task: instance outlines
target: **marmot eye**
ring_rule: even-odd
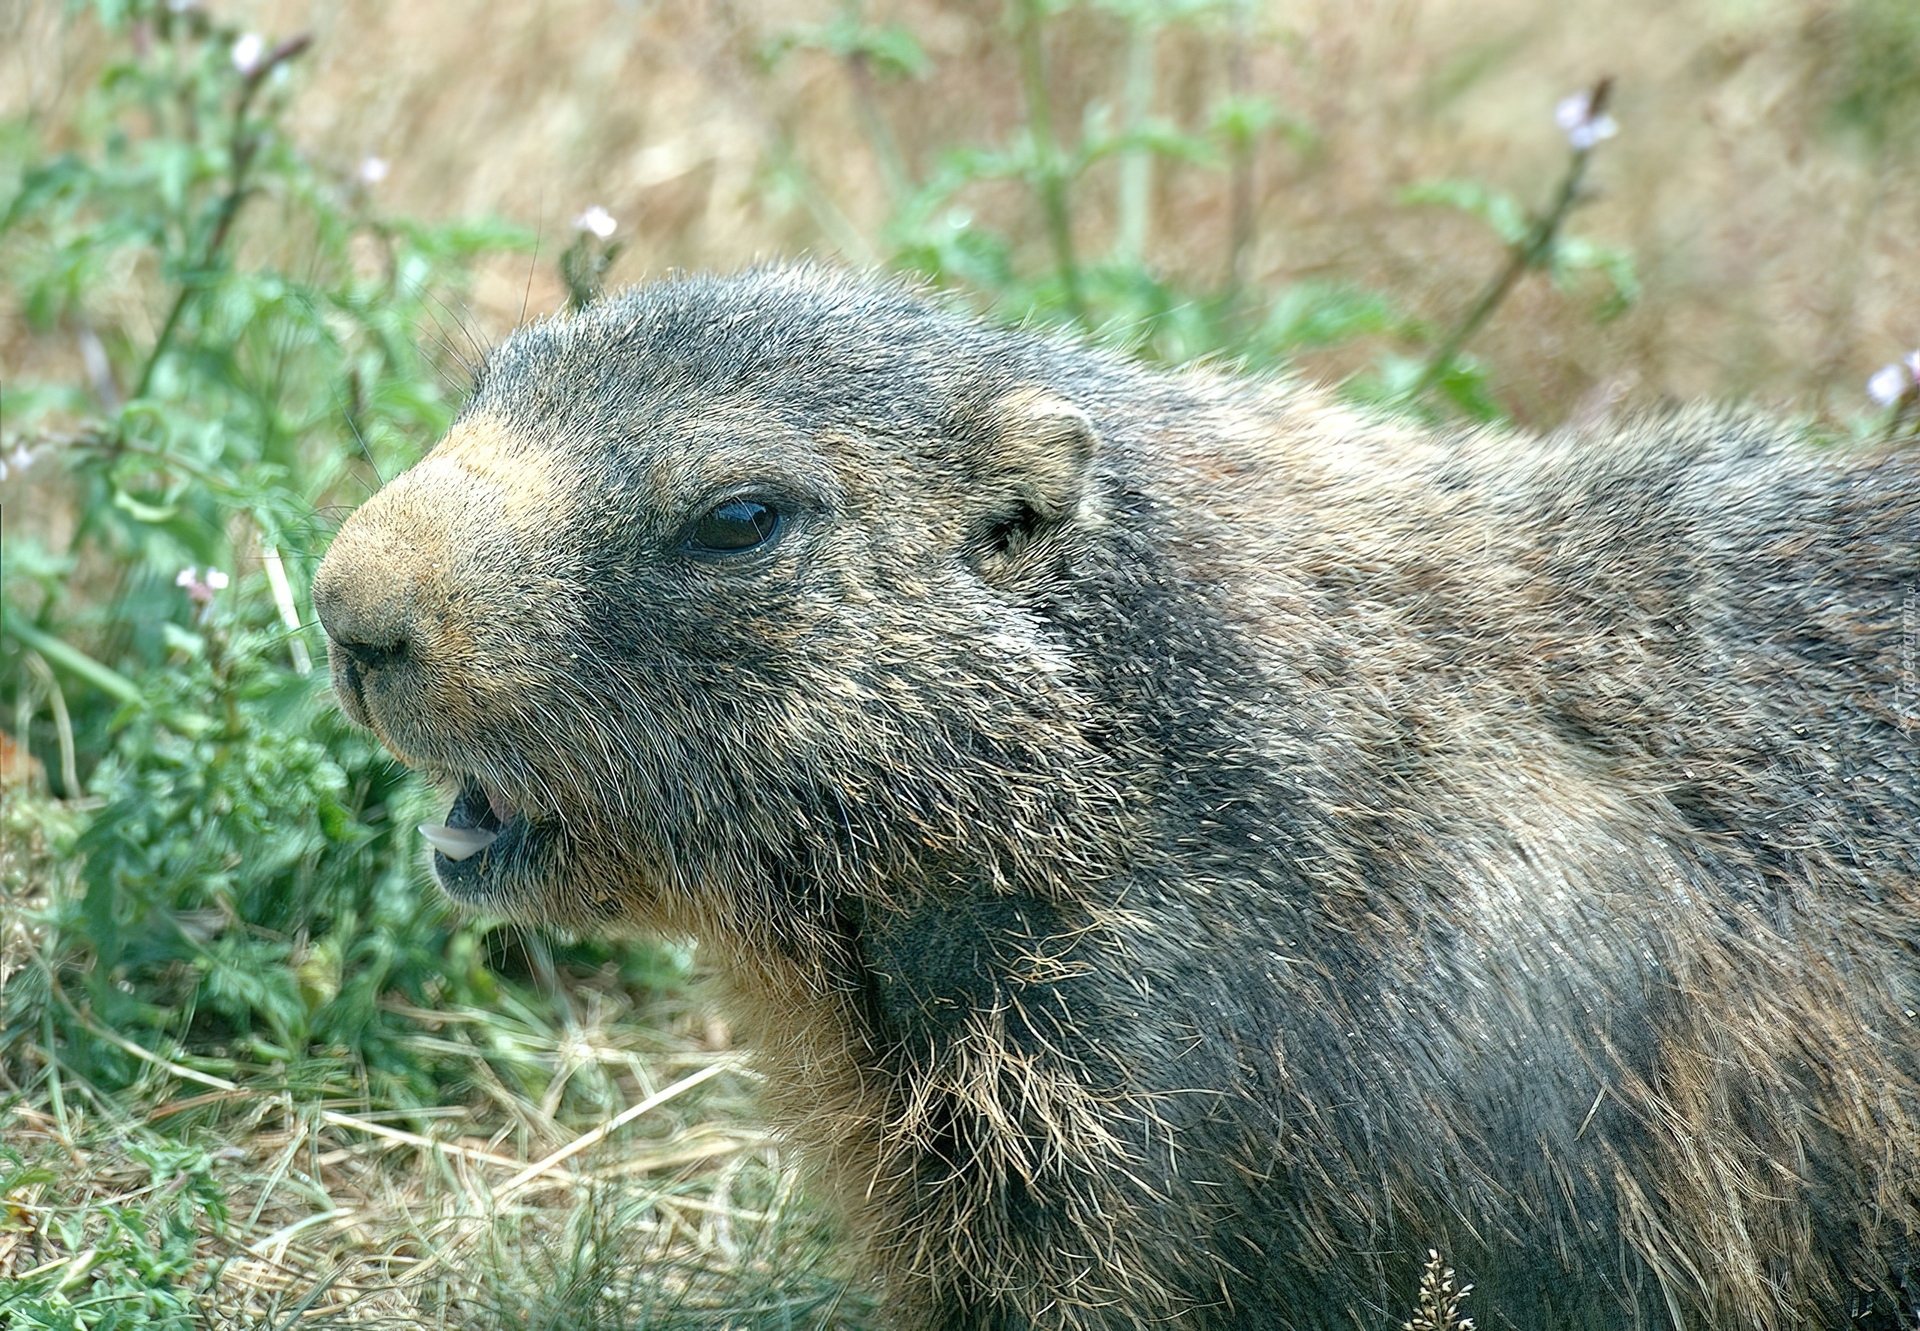
[[[780,526],[780,513],[768,504],[748,499],[735,499],[719,505],[697,520],[689,530],[684,543],[689,550],[706,553],[737,553],[762,545],[776,534]]]

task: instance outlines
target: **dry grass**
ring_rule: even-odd
[[[421,1057],[468,1059],[473,1093],[464,1102],[400,1113],[372,1108],[353,1070],[313,1064],[274,1068],[161,1056],[89,1020],[87,1034],[138,1059],[143,1073],[131,1088],[106,1094],[47,1059],[45,1041],[0,1060],[0,1303],[38,1291],[100,1314],[137,1307],[153,1286],[188,1292],[201,1324],[224,1327],[349,1326],[515,1327],[860,1325],[868,1304],[828,1262],[829,1237],[806,1205],[794,1166],[758,1121],[752,1076],[721,1025],[695,998],[667,994],[640,1008],[584,982],[548,1015],[507,1003],[496,1009],[410,1010]],[[33,793],[0,788],[0,983],[40,964],[37,921],[68,876],[48,860],[43,832],[62,815]],[[510,1088],[496,1070],[505,1061],[543,1094]],[[176,1222],[189,1234],[169,1257],[164,1236]]]
[[[693,1307],[733,1307],[756,1280],[792,1299],[793,1271],[772,1264],[792,1254],[771,1240],[788,1221],[795,1179],[770,1141],[751,1124],[750,1098],[728,1055],[600,1050],[647,1078],[680,1074],[656,1094],[657,1110],[633,1132],[548,1166],[518,1156],[500,1115],[456,1109],[434,1118],[432,1137],[394,1129],[378,1115],[251,1091],[199,1089],[185,1068],[167,1070],[183,1084],[151,1105],[98,1101],[114,1118],[96,1120],[70,1085],[63,1129],[54,1114],[25,1102],[12,1105],[4,1130],[9,1148],[56,1175],[8,1194],[9,1223],[0,1233],[0,1283],[63,1272],[79,1283],[110,1240],[106,1214],[155,1210],[154,1195],[182,1186],[126,1144],[165,1119],[194,1114],[198,1126],[168,1125],[168,1136],[200,1148],[231,1213],[224,1227],[203,1227],[193,1269],[178,1278],[213,1323],[246,1327],[289,1325],[296,1317],[348,1324],[452,1325],[526,1324],[529,1313],[561,1325],[596,1325],[596,1308],[629,1313],[648,1300],[675,1306],[684,1325]],[[45,1219],[82,1212],[100,1216],[94,1243],[72,1252],[48,1237]],[[594,1271],[624,1271],[635,1287],[613,1292],[580,1284]],[[718,1074],[722,1089],[681,1105],[678,1097]]]

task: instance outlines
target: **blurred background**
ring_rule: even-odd
[[[898,272],[989,318],[1057,327],[1162,365],[1201,360],[1327,379],[1362,410],[1410,412],[1442,426],[1549,429],[1681,400],[1739,400],[1799,417],[1827,443],[1912,432],[1920,396],[1920,143],[1920,5],[1911,0],[1144,0],[686,0],[0,1],[0,1323],[11,1325],[867,1326],[872,1310],[798,1172],[757,1120],[752,1073],[700,992],[694,951],[670,939],[574,940],[452,912],[426,881],[415,825],[446,807],[340,719],[327,697],[306,582],[341,516],[443,432],[483,351],[512,328],[663,273],[801,256]]]
[[[1140,108],[1155,132],[1198,138],[1211,152],[1161,139],[1133,235],[1121,235],[1123,153],[1110,152],[1071,183],[1073,235],[1089,260],[1129,243],[1152,270],[1186,293],[1217,289],[1233,256],[1235,169],[1223,114],[1232,100],[1253,103],[1243,281],[1262,292],[1331,278],[1390,293],[1403,311],[1444,323],[1498,262],[1498,238],[1469,216],[1402,197],[1422,181],[1469,178],[1543,206],[1566,156],[1555,102],[1609,74],[1620,135],[1604,145],[1572,227],[1632,256],[1642,295],[1619,319],[1599,324],[1543,281],[1524,282],[1476,344],[1500,398],[1524,422],[1551,426],[1592,393],[1635,399],[1745,397],[1796,410],[1850,411],[1872,369],[1920,341],[1916,144],[1920,139],[1920,10],[1903,0],[1622,0],[1598,6],[1527,0],[1172,0],[1048,5],[1043,46],[1054,131],[1063,145],[1122,133]],[[623,245],[610,281],[803,253],[864,265],[898,258],[888,223],[964,149],[1013,145],[1028,122],[1014,6],[976,4],[438,0],[399,6],[368,2],[214,5],[222,19],[273,37],[312,33],[286,130],[320,168],[348,179],[368,155],[389,164],[370,207],[420,218],[498,215],[535,232],[555,255],[586,208],[606,208]],[[107,58],[98,24],[69,18],[60,4],[8,2],[0,24],[0,114],[57,121]],[[1017,268],[1045,265],[1044,210],[1019,181],[978,180],[940,207],[1008,238]],[[467,305],[482,342],[563,298],[550,266],[505,261],[488,267]],[[12,318],[1,354],[14,373],[62,351]],[[1356,358],[1335,354],[1315,370],[1343,374]]]

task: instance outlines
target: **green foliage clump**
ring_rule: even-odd
[[[457,914],[426,881],[415,823],[434,815],[435,798],[332,705],[305,587],[334,519],[444,432],[464,392],[467,364],[446,341],[477,263],[531,248],[523,229],[490,220],[429,224],[382,215],[363,164],[316,162],[285,133],[305,39],[266,43],[187,5],[102,4],[92,17],[111,53],[64,121],[0,132],[0,292],[42,344],[78,347],[85,374],[0,383],[1,455],[71,524],[10,508],[0,591],[0,644],[15,730],[48,754],[53,801],[16,783],[0,797],[0,1085],[59,1141],[0,1168],[0,1241],[14,1239],[0,1322],[32,1328],[200,1327],[228,1218],[200,1112],[173,1113],[159,1132],[126,1115],[185,1076],[210,1080],[216,1104],[281,1101],[283,1123],[315,1100],[417,1111],[490,1092],[544,1105],[604,1108],[610,1081],[595,1066],[555,1078],[555,971],[570,964],[632,991],[684,981],[686,957],[660,949],[551,943]],[[449,1037],[433,1029],[438,1012],[478,1012]]]
[[[1309,151],[1316,141],[1312,128],[1248,86],[1245,56],[1254,39],[1258,8],[1241,0],[1100,0],[1076,13],[1046,0],[1010,0],[1006,21],[1022,77],[1025,117],[1002,142],[951,146],[918,178],[905,160],[874,92],[877,80],[918,78],[930,65],[909,31],[867,22],[856,0],[850,0],[839,21],[789,32],[767,48],[769,61],[807,50],[837,58],[846,68],[858,118],[893,200],[881,247],[893,267],[965,294],[997,319],[1072,326],[1128,354],[1172,365],[1217,357],[1256,371],[1289,366],[1302,354],[1358,342],[1378,348],[1373,368],[1346,383],[1352,399],[1430,417],[1507,418],[1490,389],[1487,368],[1462,348],[1524,270],[1543,269],[1565,291],[1600,282],[1594,317],[1612,319],[1639,296],[1634,266],[1625,252],[1561,232],[1593,144],[1575,151],[1557,203],[1536,216],[1509,194],[1472,181],[1439,182],[1401,200],[1408,204],[1445,203],[1483,220],[1515,258],[1514,274],[1450,329],[1416,318],[1385,293],[1337,281],[1307,280],[1269,292],[1252,289],[1242,278],[1255,237],[1251,176],[1256,146],[1278,135]],[[1223,172],[1228,176],[1231,217],[1218,283],[1198,291],[1168,279],[1146,257],[1155,173],[1171,167]],[[1086,102],[1076,134],[1059,128],[1047,59],[1049,29],[1064,17],[1115,27],[1126,54],[1116,87]],[[1222,43],[1228,53],[1226,86],[1194,124],[1181,124],[1156,112],[1156,55],[1162,44],[1184,33]],[[968,200],[979,187],[1012,185],[1031,197],[1030,232],[1045,237],[1046,262],[1037,262],[1013,231],[983,223]],[[1097,256],[1085,253],[1087,198],[1111,189],[1109,247]]]
[[[0,992],[0,1051],[56,1028],[72,1070],[100,1086],[126,1085],[138,1060],[84,1035],[83,1020],[162,1044],[168,1036],[260,1065],[284,1065],[320,1048],[349,1053],[382,1097],[412,1104],[444,1097],[439,1068],[401,1044],[411,1028],[390,1006],[493,997],[485,922],[462,921],[425,885],[415,827],[433,798],[331,707],[304,587],[330,520],[443,433],[463,391],[465,369],[442,336],[477,261],[529,248],[528,234],[502,222],[419,223],[381,216],[358,173],[313,162],[283,130],[305,39],[266,44],[187,6],[105,5],[96,19],[118,43],[53,151],[20,128],[0,140],[0,269],[34,332],[75,339],[88,362],[85,382],[8,382],[0,413],[25,450],[14,455],[60,486],[78,524],[62,548],[9,513],[4,635],[36,672],[15,671],[17,712],[34,711],[33,680],[50,704],[36,730],[66,755],[56,788],[88,812],[56,836],[52,890],[28,909],[43,948]]]
[[[134,1190],[142,1205],[102,1199],[89,1206],[52,1213],[35,1236],[44,1247],[70,1256],[38,1264],[30,1273],[0,1285],[0,1324],[22,1331],[189,1331],[204,1325],[199,1304],[203,1281],[198,1252],[203,1234],[221,1234],[229,1220],[225,1196],[212,1177],[213,1161],[206,1151],[145,1135],[125,1139],[117,1149],[145,1185]],[[44,1164],[29,1164],[15,1151],[0,1145],[0,1196],[7,1197],[55,1182],[57,1171]]]
[[[117,1031],[178,1024],[186,1011],[204,1026],[214,1022],[260,1061],[287,1061],[317,1042],[355,1049],[379,1070],[404,1078],[414,1066],[378,1036],[401,1025],[379,1011],[378,1001],[391,987],[420,1002],[424,985],[438,982],[451,998],[470,996],[448,963],[452,914],[419,884],[411,828],[427,814],[427,798],[362,734],[347,727],[301,678],[267,663],[265,653],[279,635],[213,622],[197,633],[175,630],[173,664],[120,722],[114,747],[94,770],[93,792],[104,801],[75,845],[81,891],[64,901],[53,923],[63,936],[85,940],[92,957],[81,979],[95,1017]],[[94,1049],[99,1074],[118,1084],[132,1073],[117,1050]],[[410,1088],[418,1097],[434,1094],[428,1083]]]
[[[1920,133],[1920,9],[1906,0],[1852,0],[1821,17],[1833,30],[1828,52],[1831,120],[1837,128],[1857,135],[1874,154],[1910,148]]]

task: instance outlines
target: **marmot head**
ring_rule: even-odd
[[[355,512],[340,531],[312,586],[342,706],[405,760],[455,789],[446,828],[427,829],[437,878],[454,897],[516,915],[578,921],[624,917],[698,932],[722,909],[736,926],[806,928],[834,894],[954,872],[1032,878],[1037,859],[1084,863],[1116,839],[1100,822],[1121,801],[1086,730],[1072,659],[1050,623],[1074,553],[1101,529],[1096,433],[1086,411],[1049,384],[1063,356],[1097,384],[1104,361],[946,314],[901,291],[805,268],[659,283],[514,334],[485,364],[468,405],[443,443]]]

